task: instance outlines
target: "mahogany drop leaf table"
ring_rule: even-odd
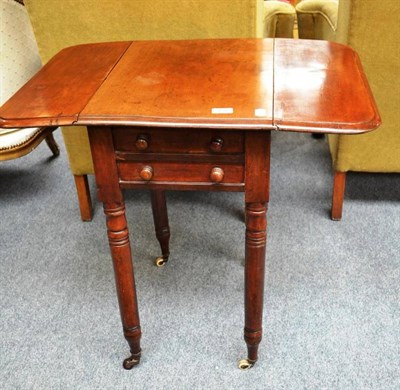
[[[64,125],[87,125],[88,129],[99,199],[103,202],[124,334],[130,346],[131,356],[123,362],[127,370],[139,363],[141,352],[140,341],[141,333],[130,244],[122,189],[146,188],[150,190],[157,238],[160,242],[162,254],[156,262],[160,266],[167,262],[169,255],[169,228],[164,190],[244,191],[246,220],[244,285],[245,301],[245,321],[244,334],[248,355],[238,366],[243,369],[250,368],[257,360],[262,327],[267,214],[270,182],[270,148],[272,131],[357,134],[373,130],[379,126],[380,118],[357,54],[347,46],[321,41],[270,39],[224,39],[214,40],[117,42],[81,45],[64,49],[51,60],[0,109],[0,127],[50,127]]]

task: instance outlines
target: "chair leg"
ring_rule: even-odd
[[[335,221],[340,221],[342,217],[342,213],[343,205],[345,190],[346,176],[346,172],[339,172],[335,171],[334,176],[333,193],[332,200],[331,219]]]
[[[163,266],[168,260],[169,256],[169,246],[170,232],[169,225],[167,208],[165,195],[165,191],[159,190],[150,191],[151,195],[151,200],[156,236],[160,244],[162,255],[156,259],[156,265],[159,267]]]
[[[52,152],[54,156],[55,157],[59,156],[60,152],[59,148],[56,142],[52,133],[51,133],[46,136],[45,140],[48,146]]]
[[[92,206],[88,181],[87,175],[74,175],[74,178],[76,186],[81,217],[82,221],[92,221]]]

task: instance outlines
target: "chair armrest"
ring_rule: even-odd
[[[263,37],[276,38],[293,38],[293,30],[295,17],[296,13],[294,8],[291,4],[279,1],[271,0],[269,1],[264,1],[264,16],[263,20],[264,22],[264,26]]]

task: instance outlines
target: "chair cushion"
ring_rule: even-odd
[[[28,143],[40,133],[42,132],[42,128],[34,128],[12,129],[0,129],[0,153],[3,151],[8,151],[13,149],[18,148]]]

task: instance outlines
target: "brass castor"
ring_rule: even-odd
[[[129,357],[124,360],[123,363],[123,368],[127,370],[129,370],[140,363],[140,353],[138,354],[133,354]]]
[[[240,359],[238,366],[240,370],[248,370],[252,367],[253,367],[256,361],[253,361],[249,359],[242,359],[241,361]]]
[[[167,263],[168,259],[169,258],[165,258],[162,256],[156,258],[155,263],[157,267],[162,267]]]

